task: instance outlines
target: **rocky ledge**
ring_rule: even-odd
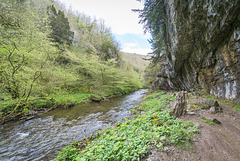
[[[240,98],[240,0],[200,0],[191,0],[187,1],[175,0],[165,0],[165,8],[167,16],[166,20],[167,40],[166,46],[167,56],[164,64],[160,70],[164,72],[151,84],[156,88],[165,87],[181,90],[193,91],[199,89],[204,89],[208,92],[218,97],[224,97],[228,99],[235,99]]]

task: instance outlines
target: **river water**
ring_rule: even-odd
[[[146,90],[142,89],[131,94],[123,96],[112,98],[108,102],[92,103],[81,104],[68,109],[58,108],[42,115],[38,118],[27,121],[22,121],[0,125],[0,161],[25,161],[32,160],[36,161],[41,160],[50,160],[57,156],[57,151],[61,150],[65,146],[69,145],[76,140],[80,141],[85,137],[89,137],[93,133],[101,130],[116,123],[129,115],[129,110],[140,102]]]

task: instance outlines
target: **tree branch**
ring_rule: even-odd
[[[0,17],[4,20],[6,24],[14,27],[20,27],[18,25],[10,23],[4,16],[0,14]]]

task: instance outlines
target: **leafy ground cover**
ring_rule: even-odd
[[[164,94],[164,92],[160,92],[153,94],[146,97],[139,107],[134,108],[132,111],[135,114],[132,119],[127,119],[123,122],[118,122],[115,127],[110,127],[102,131],[98,132],[97,138],[92,141],[87,142],[86,146],[82,149],[74,143],[71,145],[64,148],[58,155],[55,159],[55,161],[68,160],[76,160],[80,161],[89,160],[138,160],[146,155],[151,148],[156,147],[161,150],[167,150],[167,145],[173,144],[178,145],[183,144],[189,141],[192,137],[194,133],[198,132],[192,121],[186,122],[182,122],[178,120],[173,116],[170,116],[168,108],[166,108],[170,101],[174,101],[174,97],[169,94]]]

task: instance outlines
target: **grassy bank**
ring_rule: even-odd
[[[167,145],[172,144],[176,145],[180,145],[185,143],[189,141],[194,133],[198,131],[191,121],[185,123],[178,120],[174,117],[169,115],[168,105],[170,101],[174,101],[174,97],[169,94],[164,94],[164,92],[159,92],[145,97],[145,98],[139,107],[135,107],[132,111],[133,115],[133,119],[129,120],[127,119],[123,122],[118,122],[115,127],[111,127],[99,132],[98,133],[99,137],[90,142],[83,142],[87,146],[83,148],[82,143],[78,143],[76,142],[71,145],[66,147],[60,152],[55,160],[59,161],[64,160],[80,160],[78,161],[87,160],[138,160],[146,155],[151,148],[156,147],[160,150],[167,150]]]
[[[24,119],[38,114],[39,111],[47,111],[53,109],[57,107],[67,108],[78,104],[94,101],[101,101],[107,99],[108,97],[112,97],[118,95],[127,94],[133,91],[137,90],[137,88],[132,89],[122,90],[117,91],[117,90],[113,91],[109,91],[105,93],[98,94],[94,93],[86,93],[82,92],[76,93],[71,93],[63,92],[55,94],[51,94],[47,96],[43,97],[30,97],[27,101],[24,99],[16,99],[14,100],[10,98],[9,99],[7,98],[0,100],[0,122],[7,121],[5,120],[20,119]],[[2,93],[0,97],[0,98],[4,98],[4,93]]]
[[[47,97],[30,97],[28,101],[26,101],[23,99],[18,99],[14,100],[10,99],[8,100],[0,101],[0,116],[1,120],[0,121],[7,120],[15,119],[19,118],[23,118],[34,115],[37,115],[39,111],[46,111],[54,107],[64,107],[66,108],[72,105],[78,104],[90,101],[91,95],[92,94],[83,93],[81,94],[54,95],[50,95]]]

